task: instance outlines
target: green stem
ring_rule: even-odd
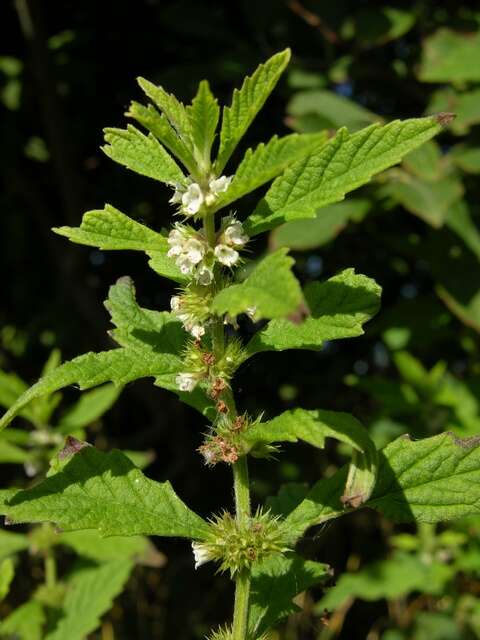
[[[250,587],[251,578],[249,570],[243,570],[237,574],[236,579],[234,609],[232,629],[232,640],[247,640]],[[250,518],[251,513],[248,465],[246,456],[241,456],[233,466],[234,492],[236,521],[241,523]],[[212,345],[217,362],[223,356],[225,347],[224,327],[221,319],[214,321],[212,328]],[[207,213],[204,218],[204,234],[211,247],[215,246],[216,238],[214,214]],[[235,404],[233,395],[229,389],[226,398],[231,414],[235,415]]]
[[[248,628],[249,599],[250,591],[250,584],[251,580],[249,571],[246,570],[239,573],[236,578],[236,582],[234,612],[232,630],[232,640],[246,640]],[[246,456],[241,456],[233,466],[236,519],[240,523],[249,518],[251,513],[248,465]]]
[[[54,587],[56,583],[57,578],[56,563],[55,558],[51,551],[48,551],[45,560],[44,564],[45,576],[45,583],[47,587]]]

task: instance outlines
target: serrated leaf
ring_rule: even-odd
[[[112,333],[115,340],[123,347],[98,353],[89,353],[79,356],[55,369],[25,392],[5,414],[0,420],[0,429],[4,428],[28,403],[37,398],[76,383],[82,390],[112,382],[118,387],[141,377],[154,377],[157,385],[172,388],[175,377],[182,369],[180,354],[186,335],[180,324],[172,314],[143,309],[135,302],[133,285],[128,278],[120,281],[111,291],[108,307],[112,314],[112,321],[118,326]]]
[[[187,169],[190,174],[194,173],[196,164],[192,153],[189,148],[178,135],[164,114],[160,114],[152,105],[144,106],[134,101],[131,104],[129,110],[126,115],[134,119],[141,124],[153,134]]]
[[[108,453],[103,453],[83,443],[78,443],[75,453],[60,452],[52,467],[58,470],[33,488],[15,493],[1,508],[2,512],[15,522],[53,522],[66,532],[84,529],[96,529],[102,536],[135,535],[152,535],[194,538],[202,540],[208,532],[208,524],[187,507],[175,493],[169,482],[159,483],[149,479],[120,451],[114,450]]]
[[[14,564],[12,558],[6,558],[0,562],[0,602],[9,594],[10,586],[15,574]]]
[[[108,562],[114,560],[139,558],[146,553],[149,545],[148,538],[140,536],[128,536],[130,537],[117,536],[106,538],[102,538],[96,530],[83,530],[79,531],[62,532],[58,536],[57,543],[68,547],[72,549],[79,555],[93,560],[97,562]]]
[[[281,173],[289,166],[309,153],[325,144],[327,137],[325,132],[301,135],[297,134],[288,135],[281,138],[277,136],[272,137],[268,143],[261,143],[254,149],[248,149],[235,173],[233,180],[226,192],[220,195],[213,209],[215,211],[229,204],[271,180]]]
[[[118,560],[96,566],[87,566],[76,570],[67,582],[67,590],[58,621],[53,629],[43,637],[46,640],[82,640],[99,626],[101,616],[111,608],[113,600],[122,590],[129,577],[133,564],[127,560]]]
[[[185,106],[172,94],[168,94],[161,86],[157,86],[140,76],[137,80],[139,85],[148,97],[153,101],[168,120],[170,124],[174,129],[179,137],[187,148],[192,149],[192,130],[190,121]]]
[[[245,78],[240,90],[234,89],[231,105],[223,109],[219,151],[215,165],[216,174],[221,174],[231,155],[259,111],[274,88],[288,63],[291,55],[290,48],[276,54],[263,64],[259,65],[253,74]]]
[[[249,428],[243,435],[242,439],[253,447],[258,443],[269,444],[277,442],[295,442],[301,440],[321,449],[325,447],[325,438],[333,438],[348,445],[354,449],[364,452],[374,448],[366,430],[358,420],[348,413],[320,410],[307,410],[298,408],[293,410],[286,411],[275,418],[265,422],[261,422]]]
[[[399,162],[405,155],[441,131],[442,125],[451,121],[451,116],[441,115],[431,117],[392,122],[384,126],[373,125],[353,134],[349,134],[346,129],[341,129],[336,136],[320,149],[288,168],[283,175],[276,179],[253,213],[246,219],[245,230],[250,235],[254,235],[288,221],[303,218],[314,217],[320,207],[343,200],[347,193],[366,183],[376,174]]]
[[[301,592],[315,585],[325,581],[332,575],[328,565],[306,560],[295,554],[289,554],[288,556],[280,555],[271,556],[253,567],[251,589],[251,602],[248,625],[252,637],[258,638],[283,618],[298,611],[299,607],[293,603],[293,598]]]
[[[400,552],[396,552],[391,558],[368,564],[356,573],[346,573],[340,576],[335,586],[329,589],[324,597],[316,604],[315,609],[318,613],[323,613],[325,609],[333,611],[339,608],[348,600],[356,598],[366,601],[374,601],[382,599],[393,600],[406,596],[410,593],[418,591],[422,593],[437,595],[441,594],[446,584],[455,574],[456,568],[437,561],[427,562],[416,556]]]
[[[285,246],[297,251],[307,251],[325,245],[336,237],[345,227],[349,221],[359,222],[364,218],[372,206],[372,202],[368,199],[350,198],[345,201],[326,206],[319,210],[315,218],[311,219],[305,219],[287,223],[276,228],[270,234],[270,245],[274,248]]]
[[[441,28],[424,41],[421,64],[418,75],[422,82],[463,82],[480,80],[480,69],[478,65],[471,62],[480,59],[480,32],[462,33],[445,28]]]
[[[185,177],[181,170],[165,149],[152,134],[146,136],[133,126],[128,124],[127,129],[106,128],[104,137],[107,144],[101,148],[107,156],[135,172],[168,184],[185,183]]]
[[[77,402],[64,413],[58,423],[59,430],[63,433],[80,429],[89,425],[100,418],[103,414],[109,410],[118,398],[121,391],[118,387],[110,384],[82,394]]]
[[[282,516],[284,518],[300,504],[308,492],[309,488],[306,483],[295,483],[291,482],[281,486],[276,496],[269,496],[266,501],[266,505],[272,515]]]
[[[220,315],[227,313],[233,317],[255,307],[255,319],[284,317],[296,310],[302,301],[302,295],[299,283],[291,271],[294,262],[292,258],[288,256],[286,249],[281,249],[265,257],[241,284],[234,284],[220,291],[215,297],[212,303],[212,311]]]
[[[149,264],[153,270],[162,275],[178,282],[184,282],[185,278],[180,272],[174,261],[166,255],[169,249],[167,238],[132,219],[107,203],[103,210],[93,210],[84,214],[80,227],[61,227],[51,229],[56,233],[66,237],[73,242],[80,244],[97,247],[104,250],[133,250],[146,252],[150,259]]]
[[[30,543],[28,537],[23,534],[0,530],[0,559],[2,560],[28,548]]]
[[[363,334],[362,325],[379,310],[381,288],[371,279],[365,276],[355,274],[354,269],[348,269],[322,283],[314,282],[304,288],[304,297],[311,314],[302,322],[296,324],[280,319],[273,320],[255,335],[247,346],[247,353],[251,355],[264,351],[275,350],[280,351],[288,349],[321,349],[324,341],[358,336]]]
[[[220,111],[217,100],[213,95],[207,81],[204,80],[200,82],[197,93],[192,102],[191,106],[187,106],[186,110],[190,124],[192,138],[194,145],[198,151],[199,155],[199,160],[204,162],[208,167],[210,160],[210,152],[214,139],[219,119]]]
[[[39,601],[32,600],[17,608],[0,623],[0,634],[7,638],[14,638],[20,640],[44,640],[42,629],[46,619],[43,607]]]
[[[245,432],[244,439],[252,447],[284,441],[295,442],[302,440],[319,448],[324,448],[326,437],[333,438],[352,447],[353,451],[350,467],[343,494],[341,499],[343,504],[357,508],[368,500],[374,487],[377,473],[378,459],[376,448],[362,424],[352,416],[346,413],[320,410],[308,411],[300,409],[285,412],[273,420],[255,425]]]
[[[374,508],[393,520],[402,522],[411,521],[438,522],[480,513],[480,439],[476,437],[464,439],[456,438],[452,433],[445,433],[418,441],[413,441],[406,437],[399,438],[386,447],[380,454],[380,463],[377,484],[372,497],[367,506]]]

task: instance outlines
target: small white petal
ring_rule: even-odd
[[[167,240],[170,246],[180,245],[183,244],[184,240],[184,235],[179,229],[174,228],[170,232]]]
[[[186,191],[182,196],[183,212],[188,215],[193,215],[197,213],[200,209],[204,201],[204,196],[202,191],[200,187],[197,183],[193,183],[189,185]]]
[[[212,194],[216,196],[220,193],[225,192],[228,188],[233,178],[233,176],[228,177],[224,175],[210,181],[209,184],[209,188]]]
[[[244,232],[242,224],[240,222],[236,221],[225,229],[224,235],[226,243],[235,246],[244,246],[248,242],[249,238]]]
[[[180,255],[182,252],[182,247],[179,245],[175,245],[171,247],[167,253],[167,256],[170,257],[174,257]]]
[[[219,262],[225,265],[230,267],[234,265],[238,260],[239,256],[238,252],[224,244],[220,244],[215,247],[214,252],[215,256]]]
[[[192,374],[188,373],[181,373],[176,376],[176,383],[180,391],[188,392],[192,392],[196,386],[198,381],[196,377]]]
[[[188,256],[182,255],[176,260],[176,263],[180,270],[183,275],[187,275],[191,274],[195,265],[189,260]]]
[[[181,298],[178,296],[173,296],[170,300],[170,304],[171,310],[175,312],[179,310],[181,305]]]
[[[196,324],[194,324],[189,330],[192,335],[197,339],[201,338],[205,333],[205,329],[202,325]]]
[[[255,320],[255,316],[257,311],[257,307],[256,306],[252,306],[252,307],[247,308],[245,312],[252,320]]]
[[[208,286],[213,280],[213,271],[208,267],[202,264],[198,269],[196,275],[196,280],[200,285],[204,286]]]
[[[193,238],[188,240],[185,246],[184,250],[188,258],[193,264],[197,264],[201,261],[205,254],[205,245],[197,239]]]
[[[197,569],[204,564],[213,559],[208,549],[204,544],[192,541],[192,549],[194,557],[195,565],[195,569]]]

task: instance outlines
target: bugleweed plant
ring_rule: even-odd
[[[125,249],[146,252],[152,269],[179,284],[169,311],[145,310],[137,304],[132,280],[123,277],[111,288],[106,305],[115,328],[110,332],[118,347],[109,351],[84,354],[48,373],[16,401],[0,422],[4,428],[30,401],[74,383],[83,390],[110,382],[120,386],[142,377],[153,377],[155,385],[171,390],[204,416],[200,428],[207,432],[199,451],[210,470],[220,463],[232,466],[235,503],[233,512],[222,507],[206,520],[199,516],[177,496],[169,482],[151,481],[120,451],[104,453],[73,437],[53,460],[47,479],[28,490],[4,490],[1,509],[11,522],[52,522],[63,531],[94,529],[103,536],[153,535],[182,537],[192,541],[195,569],[207,563],[215,570],[228,572],[235,584],[233,622],[209,635],[212,640],[260,640],[281,619],[296,609],[291,599],[298,593],[330,576],[328,565],[303,559],[295,553],[295,544],[309,528],[363,507],[373,508],[396,521],[436,522],[480,512],[480,449],[476,438],[460,439],[448,433],[417,441],[401,437],[379,452],[363,426],[353,416],[324,409],[288,411],[272,419],[237,411],[231,380],[243,362],[264,352],[292,349],[321,350],[324,342],[363,334],[362,325],[379,310],[380,286],[349,268],[324,282],[311,282],[303,290],[292,270],[294,262],[284,247],[253,263],[254,237],[285,222],[315,216],[321,207],[338,201],[438,133],[453,119],[450,114],[372,125],[351,135],[343,128],[330,140],[325,132],[277,137],[246,151],[236,170],[231,167],[232,154],[289,62],[289,50],[274,55],[246,79],[223,112],[215,158],[211,159],[221,112],[207,82],[201,82],[192,104],[185,106],[162,88],[140,78],[139,83],[153,104],[132,103],[127,115],[149,131],[147,136],[131,124],[125,129],[106,129],[104,153],[127,168],[171,186],[172,227],[165,235],[151,230],[110,206],[86,213],[79,228],[62,227],[54,230],[75,242],[109,250]],[[269,505],[251,508],[248,457],[269,458],[279,456],[278,443],[303,441],[321,449],[330,437],[351,448],[351,462],[332,476],[322,478],[303,495],[281,492]],[[231,204],[272,180],[272,184],[253,211],[237,217]],[[243,340],[236,320],[245,313],[258,329],[249,341]]]

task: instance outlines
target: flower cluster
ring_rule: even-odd
[[[203,542],[192,542],[192,547],[196,569],[202,565],[212,560],[219,562],[221,571],[229,571],[232,577],[240,570],[250,568],[253,563],[261,560],[270,555],[287,551],[287,536],[279,518],[271,516],[269,512],[258,510],[255,515],[251,517],[245,522],[239,523],[228,513],[224,513],[215,517],[210,523],[210,534],[207,540]]]
[[[169,202],[173,204],[180,204],[179,213],[189,217],[198,214],[204,205],[211,206],[219,196],[219,195],[227,190],[232,180],[233,176],[221,176],[219,177],[210,179],[207,190],[203,190],[199,184],[190,180],[186,186],[179,183],[174,184],[175,191]]]
[[[239,262],[239,256],[238,249],[243,248],[249,239],[243,230],[243,225],[232,216],[228,216],[222,223],[222,227],[217,237],[215,248],[210,247],[202,231],[198,231],[187,225],[177,223],[168,236],[168,243],[170,247],[167,255],[173,259],[183,275],[190,276],[198,285],[209,286],[213,280],[213,269],[216,262],[224,266],[232,267]]]

